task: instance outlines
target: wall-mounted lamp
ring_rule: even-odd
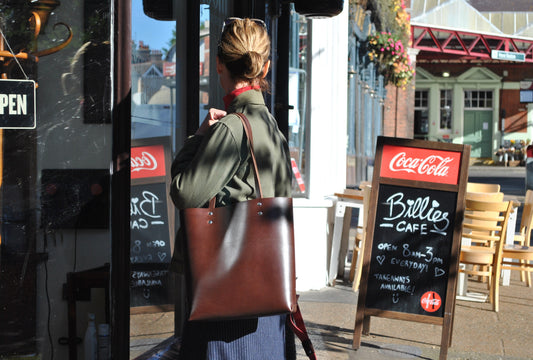
[[[451,75],[450,74],[448,71],[445,71],[442,73],[442,77],[447,78]]]

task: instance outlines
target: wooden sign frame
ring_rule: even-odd
[[[442,325],[440,360],[447,359],[448,348],[451,344],[461,238],[464,203],[471,146],[447,143],[385,137],[380,136],[377,140],[377,146],[368,220],[362,271],[353,340],[353,349],[360,348],[362,334],[368,335],[370,330],[370,317],[375,316],[438,325]],[[391,256],[384,261],[387,256],[373,254],[374,250],[391,244],[374,243],[376,233],[387,231],[400,231],[398,225],[392,230],[381,230],[393,227],[392,222],[382,224],[376,220],[381,190],[389,192],[397,187],[418,194],[430,194],[424,198],[432,207],[431,211],[443,213],[439,201],[431,200],[431,194],[440,194],[439,199],[456,201],[445,206],[455,211],[451,214],[445,237],[433,229],[438,225],[429,224],[429,217],[419,216],[419,223],[415,226],[434,226],[431,232],[437,235],[416,235],[402,234],[403,248],[408,247],[405,242],[417,236],[420,243],[425,241],[424,236],[428,237],[428,241],[438,241],[440,245],[446,245],[446,241],[452,240],[443,251],[447,254],[441,266],[445,269],[438,269],[434,264],[434,272],[428,271],[426,276],[442,276],[441,284],[446,293],[441,299],[437,292],[427,291],[421,296],[408,293],[417,286],[417,291],[425,291],[424,286],[434,287],[435,281],[426,281],[423,277],[415,286],[413,278],[403,283],[411,283],[409,289],[404,286],[405,294],[395,294],[384,302],[379,297],[372,297],[372,291],[377,291],[375,284],[381,276],[388,276],[374,273],[371,278],[371,269],[379,269],[384,263],[392,269],[400,269],[397,260]],[[401,193],[406,208],[416,202]],[[398,296],[415,300],[399,305]],[[391,212],[393,206],[382,200],[381,206]],[[438,312],[423,305],[429,303],[437,305]],[[414,215],[402,211],[403,219]],[[425,257],[421,254],[420,264],[424,265]],[[395,241],[388,236],[387,241],[391,243]],[[385,287],[380,284],[379,291]],[[389,219],[393,217],[382,217]]]
[[[171,166],[170,137],[155,137],[151,138],[132,140],[131,149],[139,148],[158,149],[158,156],[164,157],[163,167],[154,174],[150,174],[152,164],[150,163],[151,159],[135,159],[132,153],[131,166],[131,187],[146,185],[164,185],[166,198],[165,201],[167,214],[170,255],[171,258],[174,248],[175,224],[175,208],[169,194],[171,178],[170,172]],[[162,304],[142,306],[130,306],[130,314],[154,313],[167,311],[171,311],[175,308],[173,303],[171,304]],[[145,170],[133,170],[138,166],[148,168]],[[136,175],[140,172],[147,173],[143,175]],[[160,271],[160,267],[157,267],[156,271]],[[163,271],[171,271],[167,269]]]

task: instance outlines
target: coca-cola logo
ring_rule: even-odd
[[[448,164],[453,161],[453,158],[434,155],[427,156],[426,158],[408,157],[405,152],[401,152],[392,158],[389,164],[389,169],[394,172],[398,172],[417,173],[421,175],[426,175],[444,177],[448,176],[450,168]]]
[[[158,165],[155,157],[149,152],[143,151],[140,156],[132,157],[131,162],[131,172],[137,172],[143,170],[151,171],[155,171]]]
[[[433,291],[428,291],[422,295],[421,300],[420,302],[423,309],[428,312],[435,312],[441,308],[442,302],[441,298],[439,294]]]

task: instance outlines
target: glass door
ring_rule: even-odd
[[[130,358],[148,354],[155,345],[169,346],[173,343],[175,334],[180,336],[184,315],[184,280],[182,275],[172,270],[171,260],[174,250],[174,237],[179,225],[179,217],[169,196],[170,166],[175,155],[180,149],[187,134],[194,133],[210,107],[222,108],[222,90],[219,85],[215,59],[218,39],[218,32],[233,5],[233,1],[162,1],[132,0],[132,24],[131,41],[132,47],[131,70],[132,99],[131,108],[131,141],[130,264]]]
[[[172,255],[176,221],[174,207],[168,195],[171,156],[181,144],[184,127],[177,111],[181,90],[178,73],[184,66],[183,48],[179,43],[181,34],[187,27],[178,28],[176,14],[186,12],[186,6],[175,1],[152,1],[132,0],[131,65],[131,176],[130,199],[130,275],[129,279],[130,311],[130,359],[135,358],[145,353],[158,344],[174,336],[174,306],[177,292],[173,275],[169,270]],[[180,5],[183,9],[175,8]]]

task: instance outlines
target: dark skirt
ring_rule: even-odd
[[[180,352],[180,360],[281,360],[285,359],[290,360],[295,359],[294,335],[290,329],[286,327],[286,315],[280,315],[244,320],[197,322],[187,322],[184,326]]]

